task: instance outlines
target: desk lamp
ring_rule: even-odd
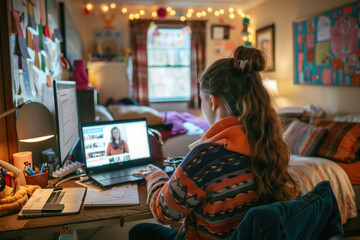
[[[50,112],[43,104],[36,102],[31,102],[21,107],[17,115],[16,120],[16,128],[19,141],[22,142],[30,143],[44,141],[51,138],[55,136],[54,133],[54,129],[52,117]]]

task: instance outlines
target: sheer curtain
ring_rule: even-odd
[[[199,90],[198,77],[205,67],[205,54],[206,32],[205,34],[206,25],[206,21],[191,21],[185,22],[169,20],[160,21],[148,20],[130,20],[131,46],[133,53],[133,71],[134,71],[132,83],[130,83],[134,89],[134,98],[142,105],[149,105],[148,91],[147,48],[147,33],[149,26],[152,21],[160,25],[183,25],[188,24],[191,29],[191,98],[189,102],[189,107],[199,107]]]

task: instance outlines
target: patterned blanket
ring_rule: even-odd
[[[355,194],[349,179],[344,170],[334,162],[323,158],[315,157],[304,157],[295,155],[291,155],[290,160],[290,172],[294,179],[298,182],[299,190],[301,196],[313,189],[316,184],[324,180],[330,181],[333,191],[338,203],[339,209],[341,214],[342,224],[346,223],[347,219],[356,217],[357,213],[355,201]]]

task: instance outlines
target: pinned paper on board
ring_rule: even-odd
[[[23,81],[25,89],[26,95],[29,98],[33,97],[32,91],[31,88],[29,76],[29,72],[27,71],[23,71]]]
[[[318,21],[317,28],[317,41],[325,41],[330,39],[330,35],[331,25],[329,17],[324,16],[320,16]]]
[[[314,33],[309,33],[308,35],[307,33],[306,43],[306,47],[309,48],[314,48],[315,44],[315,37]]]
[[[34,47],[32,34],[29,30],[28,28],[27,30],[27,45],[30,49],[34,50]]]
[[[27,50],[27,46],[26,39],[19,37],[18,40],[19,40],[19,44],[21,53],[21,56],[25,58],[29,58],[30,57]]]
[[[20,36],[24,37],[26,33],[26,28],[28,25],[28,19],[27,4],[27,0],[12,0],[12,10],[16,11],[18,13],[19,17],[19,23],[22,31]],[[19,32],[19,29],[17,25],[18,30]]]
[[[323,65],[328,66],[330,62],[330,42],[328,41],[324,42],[318,42],[316,45],[316,65],[319,66]]]

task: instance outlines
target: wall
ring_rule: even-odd
[[[317,104],[324,108],[326,112],[333,113],[337,112],[346,113],[360,112],[360,87],[328,86],[310,86],[294,85],[294,74],[293,33],[292,24],[296,19],[317,14],[355,1],[352,0],[344,0],[340,1],[336,0],[269,0],[251,9],[248,13],[255,19],[255,28],[258,29],[273,23],[275,24],[275,72],[265,73],[263,77],[268,77],[277,80],[280,94],[278,101],[278,107],[284,107],[295,106],[302,107],[311,104]]]

